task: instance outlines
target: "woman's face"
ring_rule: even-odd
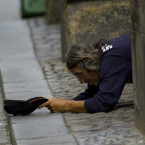
[[[79,79],[77,80],[79,80],[81,84],[86,83],[90,85],[92,85],[97,86],[99,81],[98,77],[99,79],[99,76],[95,76],[98,74],[91,73],[86,70],[82,68],[77,67],[73,67],[75,68],[70,69],[71,73],[75,76],[77,76],[75,77]]]

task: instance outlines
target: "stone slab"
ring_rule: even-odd
[[[0,39],[1,47],[0,48],[4,49],[2,51],[3,53],[5,48],[5,50],[16,49],[20,51],[22,49],[26,51],[28,48],[32,47],[32,43],[31,45],[30,40],[26,40],[29,38],[25,38],[21,40],[19,36],[12,35],[14,36],[11,37],[7,36],[3,37],[5,36],[0,36],[1,41]],[[17,43],[17,45],[14,45],[14,43]],[[32,50],[28,50],[31,51],[32,53]]]
[[[27,58],[31,59],[29,58],[34,58],[34,52],[31,50],[29,45],[25,46],[27,45],[17,46],[13,46],[11,45],[13,44],[9,44],[12,46],[5,46],[6,47],[1,46],[0,49],[1,53],[0,55],[0,59],[3,60],[3,61],[9,59],[7,60],[17,59],[15,58],[19,59],[20,62],[22,58],[26,60]]]
[[[13,83],[5,83],[4,86],[4,92],[7,93],[11,93],[26,92],[35,92],[44,91],[48,91],[49,87],[45,80],[38,80],[34,81],[23,82]]]
[[[0,22],[0,52],[0,67],[2,70],[2,75],[4,82],[4,93],[7,100],[8,98],[15,99],[28,99],[37,95],[46,95],[50,97],[51,93],[47,83],[43,78],[41,70],[35,56],[28,26],[26,22],[18,18],[18,5],[20,4],[19,0],[16,0],[12,3],[7,0],[2,0],[4,1],[4,5],[0,5],[0,19],[2,15],[2,20],[5,20]],[[44,145],[48,140],[44,140],[49,137],[49,142],[51,144],[60,143],[69,145],[70,141],[74,139],[68,136],[69,132],[64,122],[62,115],[58,113],[53,114],[45,108],[42,109],[38,109],[33,113],[29,115],[25,116],[19,116],[13,117],[12,115],[8,115],[10,120],[11,130],[10,129],[13,138],[12,140],[18,145],[22,143],[26,145],[30,143],[35,145],[37,143]],[[57,140],[58,136],[66,136],[66,137],[58,139]],[[17,9],[13,4],[17,4]],[[1,9],[5,5],[5,8]],[[2,111],[2,108],[0,108],[0,111]],[[9,144],[8,142],[4,144]],[[35,75],[32,74],[35,73]]]
[[[48,113],[47,115],[41,114],[39,115],[41,116],[31,116],[33,115],[25,116],[11,117],[12,131],[13,129],[14,135],[16,140],[21,139],[27,139],[47,137],[52,136],[67,135],[70,133],[65,125],[65,124],[61,115],[62,114],[54,114]]]
[[[30,67],[38,67],[38,62],[36,62],[36,60],[33,49],[30,48],[33,48],[32,42],[30,37],[27,36],[30,36],[29,30],[26,22],[24,21],[18,21],[20,22],[16,22],[8,23],[9,22],[0,23],[0,32],[1,30],[0,37],[0,45],[1,43],[0,50],[0,65],[2,69],[3,70],[17,68],[22,68],[20,69],[26,68],[30,69]]]
[[[77,145],[74,139],[71,135],[65,135],[63,136],[57,136],[53,137],[41,138],[34,139],[24,140],[17,140],[17,144],[22,145],[42,145],[40,144],[47,145]]]
[[[19,62],[23,57],[23,59],[26,58],[24,59],[31,58],[33,57],[34,59],[33,51],[32,52],[30,48],[30,50],[26,50],[26,46],[21,46],[22,49],[20,50],[20,46],[19,48],[15,47],[12,48],[12,47],[8,49],[7,50],[4,46],[2,50],[0,46],[0,50],[1,52],[0,55],[0,60],[2,61],[3,60],[4,61],[6,59],[18,58],[17,59],[19,58],[20,59]],[[17,50],[18,48],[19,50],[19,51]]]
[[[21,68],[23,69],[15,69],[13,68],[2,71],[3,84],[4,83],[19,82],[25,81],[40,80],[44,79],[44,74],[43,76],[41,69],[40,71],[40,67],[36,67],[38,66],[34,67],[32,68],[34,69]]]
[[[0,37],[0,41],[1,45],[0,49],[3,51],[12,49],[13,48],[17,48],[18,51],[22,50],[20,49],[25,47],[27,50],[32,51],[34,50],[30,49],[28,49],[33,47],[32,45],[31,38],[27,36],[31,36],[30,35],[27,25],[25,21],[21,21],[19,22],[4,23],[0,23],[0,32],[1,30]]]
[[[31,124],[31,122],[35,121],[36,124],[54,124],[55,121],[56,123],[58,119],[60,123],[61,121],[63,125],[63,122],[64,124],[63,118],[61,114],[62,113],[53,113],[45,112],[47,113],[39,114],[38,116],[34,114],[33,115],[19,116],[12,116],[10,120],[12,124],[21,124],[25,123],[27,124]]]
[[[11,2],[8,0],[1,0],[0,11],[0,16],[1,22],[7,21],[11,21],[9,22],[20,20],[20,13],[18,13],[18,10],[20,6],[19,0],[13,0],[13,2]]]
[[[2,138],[3,139],[0,138],[0,144],[2,141],[5,142],[7,141],[7,134],[6,127],[2,127],[4,128],[0,128],[0,135]]]
[[[1,90],[0,91],[0,145],[10,145],[9,142],[10,144],[9,131],[8,124],[6,118],[6,117],[3,110],[3,104]]]
[[[0,61],[0,65],[2,70],[13,69],[25,69],[23,68],[28,69],[33,69],[34,66],[34,68],[37,67],[38,68],[39,67],[38,63],[35,58],[34,59],[32,54],[32,58],[23,58],[25,57],[21,58],[17,58],[9,59],[2,60]]]
[[[11,22],[7,21],[3,22],[0,22],[0,28],[1,32],[0,36],[8,36],[14,39],[15,37],[12,36],[21,36],[21,37],[20,41],[24,40],[21,38],[27,38],[25,39],[29,40],[28,42],[30,42],[31,39],[29,38],[31,37],[25,37],[28,36],[30,34],[29,31],[28,27],[27,26],[27,22],[26,20],[23,20],[19,21],[15,21]],[[24,35],[21,35],[22,34]],[[28,35],[25,35],[26,34]]]
[[[18,100],[25,100],[35,97],[43,97],[47,98],[52,97],[51,91],[49,89],[46,91],[37,91],[31,92],[33,91],[27,92],[23,92],[15,93],[11,93],[5,94],[5,98],[7,99]]]

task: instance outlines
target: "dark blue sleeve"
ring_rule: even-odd
[[[82,93],[77,96],[78,97],[72,98],[77,101],[81,100],[85,100],[89,98],[93,97],[94,94],[98,91],[98,87],[93,86],[89,85],[88,84],[88,88],[85,90],[86,91]]]
[[[127,80],[129,73],[131,64],[130,63],[130,62],[121,58],[116,56],[112,57],[109,56],[102,62],[101,67],[101,78],[98,91],[93,97],[86,100],[85,101],[85,107],[87,111],[87,112],[91,113],[102,112],[106,112],[112,110],[112,109],[117,103],[121,95],[123,89]]]

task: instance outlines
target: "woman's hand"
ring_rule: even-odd
[[[72,112],[76,112],[80,113],[83,112],[83,113],[87,112],[84,106],[84,101],[67,100],[57,98],[51,97],[53,98],[48,98],[48,101],[42,104],[37,108],[41,109],[42,107],[46,107],[52,112],[68,112],[68,111]]]
[[[65,110],[66,100],[61,99],[52,97],[53,98],[48,98],[48,101],[42,104],[37,108],[41,109],[43,107],[48,107],[48,109],[52,112],[64,112]]]

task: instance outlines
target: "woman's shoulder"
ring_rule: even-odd
[[[123,48],[121,49],[126,48],[130,48],[131,46],[131,37],[129,33],[128,35],[124,35],[110,40],[109,43],[111,46],[112,44],[114,48]]]
[[[121,36],[110,40],[103,46],[102,46],[101,50],[102,48],[102,57],[103,59],[108,56],[118,56],[124,58],[129,58],[130,60],[131,54],[131,40],[130,35],[123,35],[125,36]]]

